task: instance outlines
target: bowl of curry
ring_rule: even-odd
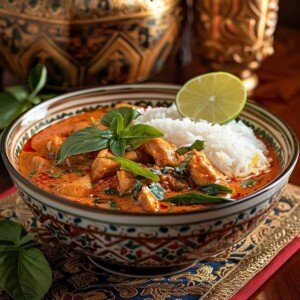
[[[225,128],[203,124],[190,125],[188,120],[177,121],[176,112],[173,103],[179,87],[165,84],[138,84],[89,89],[62,95],[38,105],[15,120],[4,133],[1,144],[1,153],[5,164],[22,198],[38,219],[59,241],[86,255],[99,267],[114,273],[143,277],[171,274],[185,270],[199,259],[205,259],[221,253],[245,237],[262,223],[278,201],[283,188],[287,183],[298,157],[299,147],[293,131],[274,115],[256,104],[248,102],[238,120]],[[236,143],[235,151],[224,142],[218,144],[214,139],[219,135],[226,136],[224,129],[233,137],[231,143]],[[262,154],[251,156],[253,140]],[[238,146],[239,134],[249,134],[245,142],[241,136]],[[202,128],[203,132],[196,136],[191,132]],[[231,154],[231,160],[225,158]],[[184,132],[180,135],[180,127]]]

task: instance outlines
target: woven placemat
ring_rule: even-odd
[[[289,184],[286,188],[279,203],[273,210],[265,222],[249,236],[237,244],[229,251],[210,260],[201,261],[184,273],[164,278],[146,279],[134,279],[110,274],[98,269],[85,257],[55,242],[49,234],[47,230],[40,226],[27,207],[16,192],[6,195],[0,202],[0,218],[7,218],[21,223],[30,231],[38,232],[44,245],[43,250],[53,268],[53,284],[45,299],[49,299],[136,299],[228,299],[234,295],[269,264],[276,255],[299,235],[300,229],[300,188]]]

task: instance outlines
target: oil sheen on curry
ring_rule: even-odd
[[[156,213],[171,213],[196,210],[221,203],[236,201],[262,188],[275,178],[280,170],[279,161],[272,147],[254,134],[252,130],[240,121],[234,121],[224,125],[213,125],[203,121],[195,122],[180,117],[175,106],[168,108],[144,108],[126,104],[120,104],[112,108],[103,108],[77,115],[54,124],[33,136],[24,146],[19,156],[19,171],[35,185],[51,193],[85,205],[106,209],[133,212]]]

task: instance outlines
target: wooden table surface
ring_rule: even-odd
[[[252,99],[263,105],[287,122],[295,131],[300,140],[300,30],[289,29],[281,27],[277,29],[275,37],[275,54],[267,59],[257,73],[260,79],[260,84],[253,94]],[[300,299],[300,252],[298,252],[267,281],[250,299],[263,299],[274,300],[285,299],[289,300],[296,299]],[[171,58],[165,69],[151,80],[153,82],[164,82],[182,84],[190,78],[208,70],[202,65],[200,60],[196,55],[192,55],[193,51],[191,51],[186,46],[183,50],[184,54],[181,59],[175,58]],[[3,164],[2,160],[0,160],[0,193],[12,185],[12,183]],[[294,184],[300,185],[300,165],[299,162],[289,181]],[[185,36],[187,42],[190,36]]]

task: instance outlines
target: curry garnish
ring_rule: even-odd
[[[122,157],[105,157],[105,158],[116,161],[119,163],[120,163],[121,167],[122,170],[127,171],[145,178],[147,178],[151,180],[156,182],[159,181],[159,177],[148,169],[146,168],[141,166],[141,165],[130,160]]]
[[[230,188],[226,186],[218,184],[205,184],[207,185],[202,185],[198,187],[199,189],[200,190],[204,192],[208,195],[213,196],[225,193],[229,193],[232,194],[233,190]]]
[[[201,140],[196,140],[193,144],[187,147],[182,147],[177,149],[176,152],[180,155],[182,155],[194,149],[198,151],[200,151],[204,149],[205,147],[205,142]]]
[[[199,193],[184,193],[186,194],[181,194],[176,196],[165,199],[165,201],[166,201],[175,205],[190,205],[205,204],[214,203],[231,202],[235,200],[223,197],[212,196]]]
[[[101,118],[101,124],[109,128],[106,130],[102,130],[95,126],[85,128],[70,135],[63,143],[60,148],[57,156],[56,163],[59,164],[69,157],[75,155],[96,151],[107,148],[109,148],[112,153],[117,156],[123,157],[127,148],[135,149],[154,138],[160,137],[164,136],[162,132],[151,126],[143,124],[138,124],[132,125],[131,122],[141,114],[136,110],[128,107],[123,107],[110,110]]]

